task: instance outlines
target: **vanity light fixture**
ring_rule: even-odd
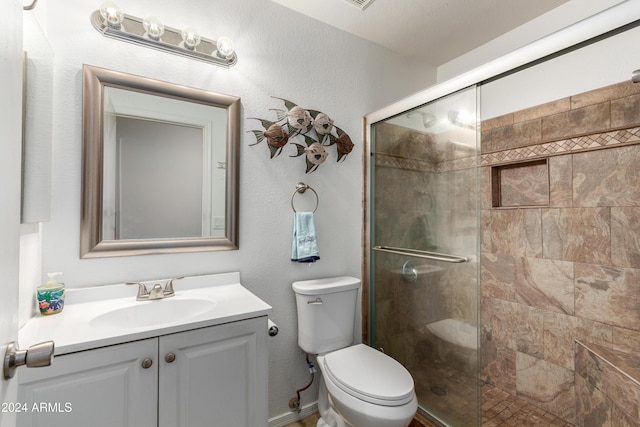
[[[161,41],[161,38],[165,31],[165,28],[163,24],[157,17],[153,16],[149,16],[143,20],[143,27],[145,31],[143,37],[146,37],[156,41]]]
[[[195,51],[196,47],[201,43],[201,37],[198,31],[195,28],[189,27],[182,30],[181,34],[182,40],[179,45],[181,47],[190,51]]]
[[[202,37],[196,29],[190,27],[180,30],[165,26],[161,20],[154,16],[149,16],[143,19],[123,13],[114,1],[108,0],[101,5],[91,16],[93,27],[105,36],[127,42],[133,43],[225,67],[232,67],[237,61],[237,56],[234,50],[233,42],[227,37],[221,37],[216,41]]]
[[[233,56],[234,50],[234,46],[233,42],[230,38],[226,37],[220,37],[217,41],[217,56],[223,59],[227,59]]]

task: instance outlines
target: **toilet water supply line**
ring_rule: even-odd
[[[301,392],[309,388],[313,384],[315,374],[317,371],[314,365],[309,358],[309,354],[306,354],[306,360],[307,364],[310,374],[310,380],[308,384],[301,388],[296,390],[296,396],[291,398],[289,401],[289,405],[291,412],[295,412],[300,413],[301,411],[300,396],[300,392]]]

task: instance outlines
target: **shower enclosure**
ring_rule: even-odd
[[[420,413],[444,425],[457,426],[480,426],[479,341],[479,281],[478,255],[479,251],[478,178],[479,141],[477,88],[474,86],[374,124],[369,129],[370,156],[368,167],[368,273],[369,321],[368,344],[380,349],[406,366],[414,378]]]

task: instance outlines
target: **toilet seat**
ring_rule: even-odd
[[[349,395],[373,404],[387,406],[399,406],[409,403],[414,397],[414,384],[411,375],[400,363],[388,356],[366,345],[359,344],[326,354],[322,361],[325,373],[334,384]]]

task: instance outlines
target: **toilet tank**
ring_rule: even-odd
[[[356,309],[357,294],[361,281],[356,278],[344,276],[294,282],[292,286],[296,296],[298,323],[298,343],[301,349],[310,354],[322,354],[352,345],[354,340],[353,334]]]

